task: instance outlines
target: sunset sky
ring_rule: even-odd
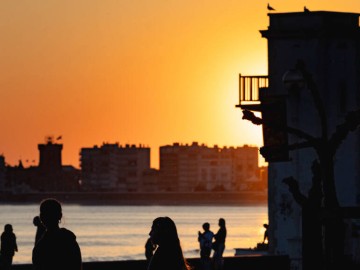
[[[267,41],[261,37],[259,31],[268,28],[267,1],[255,0],[85,0],[1,0],[0,5],[0,126],[0,151],[9,165],[16,165],[21,158],[25,166],[38,165],[37,144],[44,143],[46,136],[62,136],[63,152],[63,164],[79,167],[79,148],[100,145],[104,142],[126,144],[144,144],[152,148],[152,167],[158,168],[158,146],[177,142],[186,144],[195,141],[212,146],[216,144],[220,146],[262,145],[261,128],[241,119],[241,110],[234,107],[238,102],[238,74],[251,75],[267,75]],[[318,10],[360,13],[360,0],[315,0],[309,1],[275,0],[270,2],[277,12],[300,12],[305,5],[312,11]]]

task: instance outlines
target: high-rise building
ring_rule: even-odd
[[[128,145],[122,146],[117,143],[113,144],[104,143],[101,147],[94,146],[93,148],[82,148],[80,154],[82,177],[81,181],[84,189],[94,191],[111,191],[116,192],[137,191],[141,182],[141,178],[144,171],[150,169],[150,148],[141,145],[138,147],[135,145]]]
[[[258,148],[249,146],[239,147],[228,147],[221,148],[217,146],[211,147],[195,142],[190,145],[186,144],[184,145],[177,143],[160,147],[160,177],[159,190],[186,192],[197,191],[239,191],[247,189],[248,181],[259,181],[258,166]]]

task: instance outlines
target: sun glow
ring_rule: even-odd
[[[211,0],[205,3],[188,0],[160,1],[90,1],[86,0],[40,1],[23,0],[21,6],[10,0],[5,0],[0,2],[0,28],[2,35],[0,50],[0,113],[3,117],[0,138],[0,154],[4,155],[7,163],[14,165],[21,159],[38,160],[37,146],[47,134],[63,135],[63,163],[78,166],[80,148],[100,144],[104,141],[147,145],[152,148],[152,166],[158,167],[158,146],[178,141],[186,143],[197,141],[202,143],[235,146],[246,144],[262,145],[261,129],[241,119],[241,110],[234,107],[238,102],[238,74],[249,75],[267,75],[267,41],[261,37],[259,30],[267,29],[268,21],[266,2],[229,1]],[[349,11],[360,10],[358,1],[328,1],[322,0],[307,6],[311,9]],[[280,12],[303,10],[303,5],[275,0],[271,3]]]

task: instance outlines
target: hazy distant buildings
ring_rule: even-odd
[[[160,174],[159,189],[166,191],[178,191],[182,192],[197,191],[234,191],[249,190],[249,187],[261,185],[262,178],[260,178],[258,163],[258,148],[249,146],[224,148],[215,147],[209,147],[195,142],[190,145],[182,145],[178,143],[160,147]]]
[[[159,170],[151,168],[150,169],[143,170],[141,183],[138,188],[138,191],[143,192],[159,192],[158,183],[159,185],[160,174]]]
[[[137,191],[141,185],[142,176],[145,171],[150,169],[150,148],[141,145],[138,147],[135,145],[128,145],[122,146],[117,143],[115,144],[109,144],[105,143],[101,147],[95,146],[92,148],[82,148],[80,154],[81,167],[82,175],[81,180],[83,189],[89,191],[111,191],[118,192]]]
[[[150,168],[150,148],[142,145],[124,145],[105,143],[103,145],[80,149],[80,171],[71,166],[62,166],[62,154],[63,144],[57,144],[50,139],[44,144],[39,144],[39,165],[25,168],[21,159],[17,166],[5,166],[5,158],[0,155],[0,191],[15,193],[54,192],[175,192],[206,192],[217,191],[221,192],[254,191],[264,192],[266,188],[266,176],[267,168],[258,168],[258,148],[246,145],[242,147],[209,147],[203,144],[194,143],[190,145],[177,143],[160,147],[160,170]]]
[[[0,155],[0,191],[4,190],[6,177],[5,170],[6,172],[5,163],[5,157],[2,155]]]
[[[79,170],[70,165],[64,166],[62,165],[61,152],[64,145],[60,144],[54,143],[52,138],[48,137],[45,144],[38,144],[39,154],[39,166],[31,166],[26,169],[20,159],[18,166],[6,166],[6,181],[3,190],[17,193],[32,192],[39,192],[79,191],[79,182],[80,174]]]

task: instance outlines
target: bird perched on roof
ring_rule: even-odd
[[[270,11],[275,11],[275,9],[273,7],[272,8],[268,2],[267,9]]]
[[[311,11],[305,6],[304,7],[304,12],[307,13]]]

